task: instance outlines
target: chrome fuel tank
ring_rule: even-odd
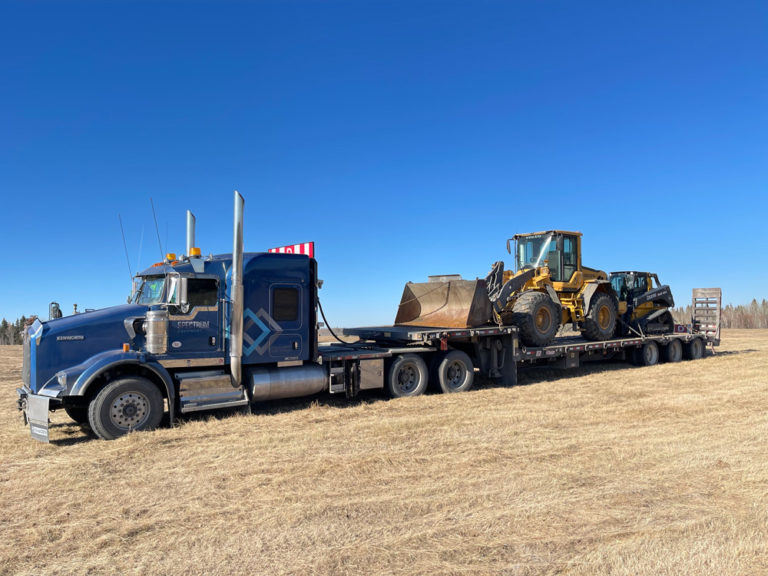
[[[247,369],[245,382],[250,389],[252,401],[258,401],[306,396],[323,391],[327,386],[327,376],[325,370],[322,366],[314,364],[300,366],[275,368],[253,367]]]

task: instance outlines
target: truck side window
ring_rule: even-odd
[[[218,284],[216,279],[198,278],[199,279],[191,278],[188,281],[187,296],[190,308],[191,309],[198,306],[207,307],[216,306],[218,302]]]
[[[291,322],[298,320],[299,306],[299,290],[295,288],[281,287],[273,289],[273,307],[272,316],[275,321],[280,322],[282,321]]]

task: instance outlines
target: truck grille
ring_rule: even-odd
[[[22,372],[23,382],[25,386],[29,388],[30,386],[30,338],[26,327],[23,331],[23,361]]]

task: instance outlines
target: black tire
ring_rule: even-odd
[[[457,350],[453,350],[444,354],[436,368],[437,372],[436,375],[440,390],[444,393],[463,392],[471,389],[474,381],[474,366],[469,356],[464,352]]]
[[[695,338],[689,342],[685,344],[684,349],[683,347],[684,357],[688,360],[697,360],[703,357],[705,348],[704,341],[700,338]]]
[[[590,303],[590,307],[582,324],[581,332],[582,336],[588,340],[595,341],[607,340],[613,338],[616,330],[617,316],[617,304],[615,299],[610,295],[604,292],[598,292],[593,297]]]
[[[163,396],[159,389],[151,382],[142,378],[132,377],[115,381],[109,384],[100,391],[90,403],[88,412],[90,425],[94,433],[102,439],[109,440],[117,438],[133,431],[146,430],[152,430],[158,426],[162,418],[164,410]]]
[[[64,408],[65,413],[75,422],[79,424],[89,424],[89,419],[88,413],[89,411],[87,403],[71,402],[65,401]]]
[[[677,339],[672,339],[667,345],[663,347],[663,358],[665,362],[674,363],[678,362],[682,359],[683,353],[683,348],[681,342]]]
[[[387,370],[386,388],[390,396],[394,398],[416,396],[424,393],[428,383],[428,372],[426,364],[422,358],[415,354],[403,354],[392,359]]]
[[[527,291],[519,296],[513,307],[510,322],[519,328],[520,339],[525,346],[545,346],[552,342],[560,326],[561,320],[561,311],[559,306],[552,301],[548,294],[535,291]]]
[[[640,348],[636,348],[633,352],[633,363],[639,366],[652,366],[658,363],[659,359],[659,348],[655,341],[646,341]]]

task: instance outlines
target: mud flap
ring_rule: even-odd
[[[31,437],[35,439],[47,443],[49,442],[49,420],[48,416],[49,406],[49,398],[45,396],[41,396],[30,394],[26,399],[25,417],[29,421]]]

